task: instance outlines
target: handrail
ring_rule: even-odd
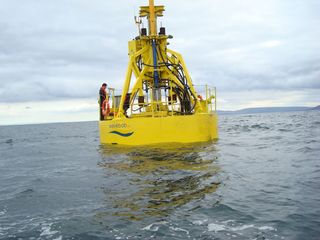
[[[147,101],[142,103],[137,102],[137,99],[133,96],[135,98],[131,103],[129,109],[128,115],[137,115],[136,111],[140,111],[142,115],[149,112],[152,117],[159,116],[165,116],[157,114],[158,110],[160,112],[167,111],[167,116],[176,116],[177,112],[181,111],[181,107],[179,102],[174,100],[171,84],[170,87],[169,93],[162,97],[166,98],[159,101],[153,101],[153,89],[151,88],[149,92],[149,97],[146,95]],[[201,85],[192,85],[197,88],[196,91],[199,97],[198,102],[200,100],[201,108],[194,111],[198,111],[201,113],[202,111],[210,113],[217,111],[217,94],[216,87],[212,87],[208,85],[205,84]],[[115,97],[116,90],[113,88],[109,88],[109,99],[112,100],[111,106],[112,114],[105,118],[106,120],[110,120],[116,117],[121,106],[116,106],[116,95]],[[205,100],[200,96],[205,94]]]

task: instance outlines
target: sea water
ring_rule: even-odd
[[[0,127],[0,239],[309,239],[320,239],[320,111],[220,116],[219,123],[220,139],[215,142],[189,145],[173,144],[126,148],[119,146],[104,146],[100,144],[97,122],[49,124]]]

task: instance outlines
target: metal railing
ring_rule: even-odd
[[[205,98],[206,104],[203,104],[206,106],[209,113],[218,111],[217,110],[217,96],[216,87],[214,87],[207,85],[193,85],[198,95],[199,96],[205,96]]]
[[[148,116],[152,117],[159,116],[173,116],[179,114],[181,111],[181,103],[175,98],[171,87],[168,91],[161,91],[159,101],[155,101],[153,97],[154,90],[150,88],[147,94],[143,95],[143,102],[139,100],[138,92],[134,97],[133,95],[134,99],[129,106],[127,110],[127,116]],[[200,101],[201,106],[203,112],[212,113],[217,111],[217,98],[216,87],[211,87],[207,85],[193,85],[197,95],[198,101]],[[104,117],[104,120],[109,120],[114,118],[117,114],[119,110],[121,95],[115,95],[116,90],[113,88],[109,88],[108,91],[109,101],[110,107],[110,111],[109,115]]]

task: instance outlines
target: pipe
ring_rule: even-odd
[[[150,30],[149,34],[152,36],[156,36],[156,20],[155,11],[154,0],[149,0],[149,21],[150,27],[149,25],[150,29],[148,30]]]
[[[152,41],[153,58],[154,75],[154,84],[156,88],[158,87],[159,83],[159,76],[157,68],[158,67],[157,64],[157,54],[156,45],[156,41],[154,38]]]

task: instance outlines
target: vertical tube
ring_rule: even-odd
[[[172,84],[170,80],[169,82],[170,87],[170,91],[171,105],[171,116],[173,116],[173,109],[174,111],[173,107],[174,109],[173,102],[174,104],[173,99],[172,88]]]
[[[153,38],[152,43],[153,57],[154,73],[154,84],[157,89],[159,82],[159,77],[157,69],[157,55],[156,44],[156,40],[154,39]]]
[[[152,43],[151,41],[152,47],[153,58],[154,74],[154,84],[153,99],[156,101],[161,101],[161,96],[160,89],[158,89],[159,83],[159,74],[157,68],[157,60],[156,39],[155,39],[157,35],[156,22],[156,15],[154,3],[154,0],[149,0],[149,34],[152,38]]]
[[[113,88],[112,95],[112,101],[113,115],[113,119],[115,117],[115,113],[116,109],[115,104],[115,91]]]
[[[156,34],[156,20],[155,11],[154,0],[149,0],[149,13],[150,11],[149,20],[149,25],[150,23],[149,30],[150,32],[148,33],[152,36],[155,36]]]
[[[153,97],[154,92],[154,88],[152,87],[150,92],[151,98],[151,105],[152,113],[152,117],[154,117],[154,95]]]
[[[134,59],[131,55],[130,59],[126,75],[126,78],[124,86],[122,92],[119,108],[117,115],[117,117],[120,117],[122,113],[123,114],[124,114],[124,110],[123,106],[126,98],[126,94],[128,93],[130,85],[132,73],[132,67]]]

